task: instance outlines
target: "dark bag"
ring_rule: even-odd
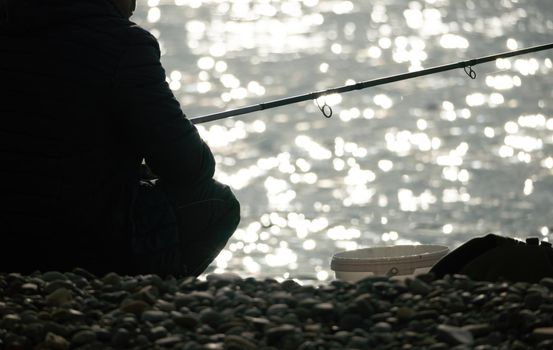
[[[528,238],[525,242],[493,234],[489,234],[483,237],[474,238],[465,243],[438,261],[430,270],[436,277],[441,278],[448,274],[459,274],[466,275],[474,280],[491,281],[498,281],[502,280],[518,282],[518,281],[535,283],[546,277],[553,277],[553,250],[550,243],[544,241],[540,242],[538,238]]]

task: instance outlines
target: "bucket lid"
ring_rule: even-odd
[[[332,259],[331,264],[331,269],[335,271],[354,272],[372,272],[376,274],[387,274],[390,270],[394,270],[396,274],[411,274],[415,269],[419,268],[430,267],[449,252],[448,247],[439,245],[398,245],[396,246],[384,246],[367,248],[341,252],[335,254]]]

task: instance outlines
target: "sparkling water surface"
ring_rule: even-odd
[[[217,157],[217,179],[232,186],[243,207],[240,227],[208,271],[228,271],[251,277],[294,278],[303,281],[323,281],[335,278],[329,266],[333,253],[370,246],[405,244],[444,244],[452,249],[471,238],[491,232],[518,238],[537,236],[549,241],[553,228],[553,50],[496,61],[476,66],[477,79],[471,80],[462,69],[339,95],[329,95],[317,102],[333,107],[333,117],[325,119],[314,100],[197,126]],[[149,0],[139,4],[133,20],[153,33],[160,42],[168,82],[187,115],[191,117],[333,87],[550,42],[553,38],[553,7],[548,0],[430,0],[420,1],[244,0],[226,1],[204,0]]]

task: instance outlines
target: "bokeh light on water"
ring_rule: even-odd
[[[339,250],[386,244],[437,243],[453,248],[472,237],[490,232],[516,237],[537,236],[550,240],[553,209],[553,54],[549,51],[500,60],[475,67],[477,77],[473,81],[461,70],[400,82],[357,92],[327,96],[316,102],[333,107],[333,118],[324,119],[315,103],[304,103],[200,125],[198,129],[217,155],[217,178],[233,187],[242,203],[243,219],[235,235],[209,271],[233,271],[247,276],[327,280],[333,277],[328,265],[332,254]],[[134,20],[152,32],[160,41],[168,83],[190,117],[298,94],[550,42],[553,29],[553,8],[546,1],[516,0],[437,0],[413,1],[384,0],[365,2],[314,0],[274,1],[150,0],[139,5]]]

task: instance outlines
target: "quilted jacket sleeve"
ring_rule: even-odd
[[[162,182],[179,188],[192,186],[196,183],[213,177],[215,166],[214,158],[208,146],[201,138],[195,126],[186,118],[166,81],[165,72],[160,62],[160,50],[156,38],[136,25],[129,29],[128,39],[114,82],[114,99],[119,107],[118,110],[124,119],[124,125],[130,133],[133,144],[151,169]]]

